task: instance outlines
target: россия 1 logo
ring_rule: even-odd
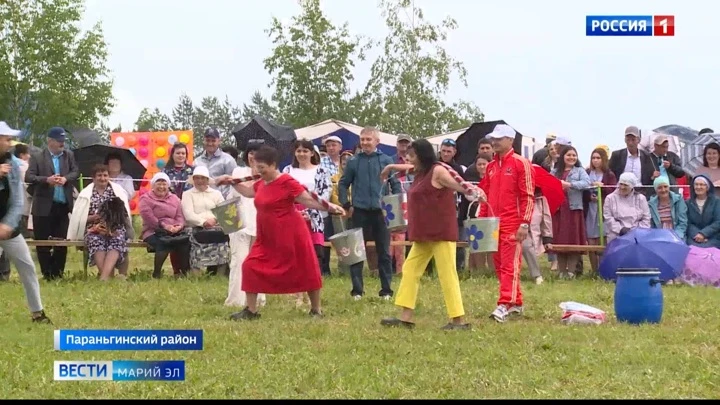
[[[586,36],[674,36],[675,19],[674,15],[659,15],[651,16],[586,16]]]

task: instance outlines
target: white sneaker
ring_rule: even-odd
[[[383,300],[388,301],[390,301],[392,297],[389,295],[385,295],[384,297],[383,295]]]
[[[360,301],[362,298],[362,296],[360,295],[357,295],[353,296],[353,299],[356,301]]]
[[[513,305],[507,308],[508,315],[515,314],[522,315],[524,311],[524,308],[521,306]]]
[[[508,315],[508,311],[506,307],[504,305],[500,305],[491,313],[490,318],[500,323],[504,323],[506,320]]]
[[[537,276],[539,277],[535,278],[535,284],[537,285],[541,285],[543,282],[544,281],[542,276]]]

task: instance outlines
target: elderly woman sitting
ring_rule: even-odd
[[[173,266],[173,271],[176,276],[184,275],[189,269],[189,238],[184,231],[185,221],[181,205],[181,201],[175,194],[170,192],[170,179],[166,173],[160,172],[154,175],[151,180],[151,191],[141,196],[139,203],[139,209],[143,224],[141,237],[148,245],[148,252],[155,252],[153,278],[160,278],[162,274],[162,268],[170,252],[176,252],[179,258],[179,266]]]
[[[621,175],[618,183],[618,187],[614,192],[607,196],[603,210],[604,221],[607,240],[609,242],[635,228],[650,228],[651,222],[649,207],[646,197],[634,190],[638,183],[637,177],[633,173],[627,172]]]
[[[688,223],[687,206],[682,196],[670,190],[670,183],[667,177],[662,176],[654,179],[654,188],[657,194],[648,201],[651,217],[651,227],[658,229],[666,229],[674,231],[681,240],[685,240]]]
[[[96,164],[91,173],[93,181],[79,193],[71,215],[67,236],[68,241],[83,238],[90,260],[89,265],[98,267],[100,280],[107,280],[113,276],[114,268],[118,267],[126,258],[127,250],[127,240],[134,238],[134,232],[131,221],[127,195],[124,189],[119,185],[110,181],[108,166]]]
[[[192,177],[187,180],[192,183],[193,187],[183,193],[181,205],[186,225],[192,228],[190,235],[190,267],[196,270],[206,266],[209,274],[217,274],[217,266],[228,263],[230,257],[228,236],[219,228],[217,219],[211,210],[225,201],[221,192],[210,187],[210,175],[206,166],[198,166],[194,169]]]
[[[705,175],[697,175],[692,179],[690,193],[691,191],[691,197],[688,202],[688,217],[687,240],[687,244],[701,247],[709,247],[720,248],[720,199],[716,195],[714,186],[710,178]]]

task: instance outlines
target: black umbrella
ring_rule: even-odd
[[[82,148],[87,146],[99,144],[103,144],[101,136],[94,130],[87,128],[80,128],[69,131],[73,140],[75,149]]]
[[[280,158],[281,162],[285,160],[291,155],[294,143],[297,139],[294,129],[288,126],[282,126],[260,116],[255,116],[250,122],[238,126],[232,132],[236,139],[237,147],[239,151],[244,151],[249,143],[253,141],[257,142],[262,140],[267,145],[275,147],[280,153]]]
[[[456,161],[460,164],[469,167],[475,160],[477,153],[479,140],[483,138],[494,130],[495,126],[500,124],[509,125],[502,120],[474,123],[462,134],[456,139],[457,149]],[[516,131],[516,135],[513,144],[513,148],[516,154],[521,154],[523,135]]]
[[[122,168],[122,172],[130,176],[136,180],[143,179],[147,169],[146,169],[129,149],[115,147],[103,144],[93,144],[81,147],[74,150],[73,152],[81,174],[85,177],[90,177],[91,171],[94,166],[98,164],[104,164],[107,156],[112,153],[120,156]],[[135,190],[139,190],[141,185],[141,181],[134,181],[133,183]]]
[[[688,127],[672,124],[674,125],[667,125],[656,128],[652,131],[659,133],[672,136],[677,136],[680,140],[688,142],[693,141],[698,135],[698,131]]]

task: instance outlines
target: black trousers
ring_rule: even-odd
[[[34,240],[47,240],[51,238],[66,239],[69,223],[69,212],[68,205],[53,202],[49,216],[33,216]],[[44,247],[39,246],[35,248],[43,277],[48,280],[62,278],[64,273],[67,255],[67,247]]]

